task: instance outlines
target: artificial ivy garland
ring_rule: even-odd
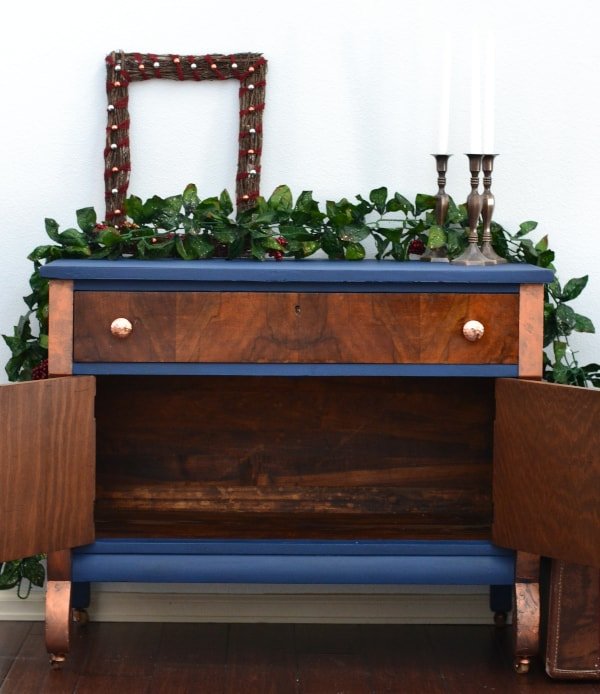
[[[304,259],[320,251],[333,260],[362,260],[367,254],[366,244],[370,242],[377,260],[404,261],[428,248],[446,247],[449,258],[460,255],[466,244],[467,215],[465,205],[456,205],[451,198],[444,228],[435,224],[435,196],[418,194],[413,203],[399,193],[389,194],[386,187],[371,190],[367,199],[359,194],[353,203],[346,198],[321,205],[305,190],[294,201],[289,186],[279,185],[268,199],[258,197],[254,208],[242,211],[236,217],[229,194],[224,190],[219,197],[200,199],[195,185],[189,184],[181,194],[165,198],[154,196],[143,202],[139,197],[131,196],[125,201],[127,219],[117,226],[99,222],[93,207],[84,208],[75,212],[79,229],[71,228],[61,231],[55,219],[45,219],[46,231],[53,243],[36,247],[28,256],[35,266],[30,281],[32,293],[23,298],[29,309],[19,320],[12,336],[3,336],[13,355],[5,367],[11,382],[46,376],[43,363],[47,355],[48,283],[37,272],[42,263],[62,258],[118,259],[124,257],[151,259],[180,258],[184,260],[249,257],[260,260]],[[544,377],[547,381],[583,386],[600,386],[600,364],[580,366],[569,346],[568,336],[573,332],[595,332],[590,319],[575,312],[567,303],[579,296],[587,284],[588,276],[571,279],[562,287],[557,277],[545,290],[544,327]],[[554,270],[554,255],[546,236],[536,243],[525,237],[538,226],[536,221],[524,221],[513,235],[495,221],[491,224],[495,251],[511,262],[529,263]],[[34,334],[31,324],[31,316],[36,317],[39,328]]]
[[[366,198],[358,194],[354,203],[345,198],[320,205],[309,191],[302,192],[294,202],[290,189],[284,185],[277,187],[268,200],[258,196],[255,207],[234,214],[233,204],[226,190],[217,197],[200,199],[195,185],[189,184],[181,194],[165,198],[154,196],[143,202],[139,197],[131,196],[125,202],[126,219],[117,226],[98,221],[95,210],[91,207],[78,210],[76,214],[79,229],[71,228],[61,231],[55,219],[45,219],[46,232],[53,243],[36,247],[28,257],[35,265],[30,280],[32,293],[23,298],[29,310],[21,316],[11,336],[2,335],[12,354],[5,368],[11,382],[47,377],[48,283],[38,272],[42,263],[62,258],[118,259],[124,257],[155,259],[175,257],[186,260],[248,257],[269,262],[300,260],[321,252],[332,260],[363,260],[369,243],[379,261],[405,261],[429,248],[446,248],[449,258],[459,256],[466,244],[467,215],[465,205],[457,205],[450,199],[446,224],[442,227],[435,223],[435,196],[418,194],[413,203],[399,193],[389,194],[385,186],[372,190]],[[569,335],[575,332],[595,333],[593,322],[567,304],[582,292],[588,282],[588,276],[570,279],[562,286],[556,277],[545,289],[544,322],[544,379],[553,382],[581,386],[600,386],[600,364],[580,365],[569,345]],[[510,262],[528,263],[554,270],[554,255],[545,236],[536,243],[525,237],[537,227],[537,222],[525,221],[513,235],[496,222],[492,222],[492,240],[495,251]],[[20,596],[27,597],[20,589],[24,580],[37,585],[43,585],[44,572],[38,556],[2,564],[0,571],[0,589],[17,586]],[[38,324],[35,333],[32,327],[32,316]]]

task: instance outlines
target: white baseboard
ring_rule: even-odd
[[[492,624],[492,615],[488,606],[487,590],[474,587],[373,587],[366,593],[364,585],[354,593],[351,588],[315,586],[300,587],[280,586],[205,586],[141,584],[103,584],[94,586],[92,603],[89,609],[90,620],[96,621],[177,622],[280,622],[450,624]],[[0,620],[42,620],[44,615],[44,592],[36,589],[26,600],[20,600],[13,591],[0,591]]]

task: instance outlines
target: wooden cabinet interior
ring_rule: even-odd
[[[494,379],[399,378],[179,377],[124,377],[102,376],[97,378],[97,478],[96,525],[98,537],[126,537],[348,538],[463,539],[490,538]]]

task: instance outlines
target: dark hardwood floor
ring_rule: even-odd
[[[91,694],[187,694],[377,694],[382,693],[422,694],[488,692],[508,693],[551,692],[558,694],[600,694],[600,683],[559,682],[547,678],[538,662],[528,675],[518,676],[512,670],[510,651],[510,630],[483,626],[346,625],[284,624],[196,624],[92,623],[74,630],[73,652],[61,672],[50,669],[43,645],[43,624],[36,622],[0,622],[0,693],[29,694],[62,693]]]

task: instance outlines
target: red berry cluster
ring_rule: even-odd
[[[425,245],[422,240],[416,238],[411,241],[408,248],[408,253],[411,254],[422,255],[425,251]]]
[[[32,380],[42,380],[48,378],[48,361],[49,360],[45,359],[38,364],[38,365],[33,368],[31,372]]]
[[[268,255],[278,261],[282,260],[284,256],[284,248],[288,245],[288,241],[283,237],[281,236],[276,238],[277,243],[278,243],[282,250],[270,249],[268,251]]]

